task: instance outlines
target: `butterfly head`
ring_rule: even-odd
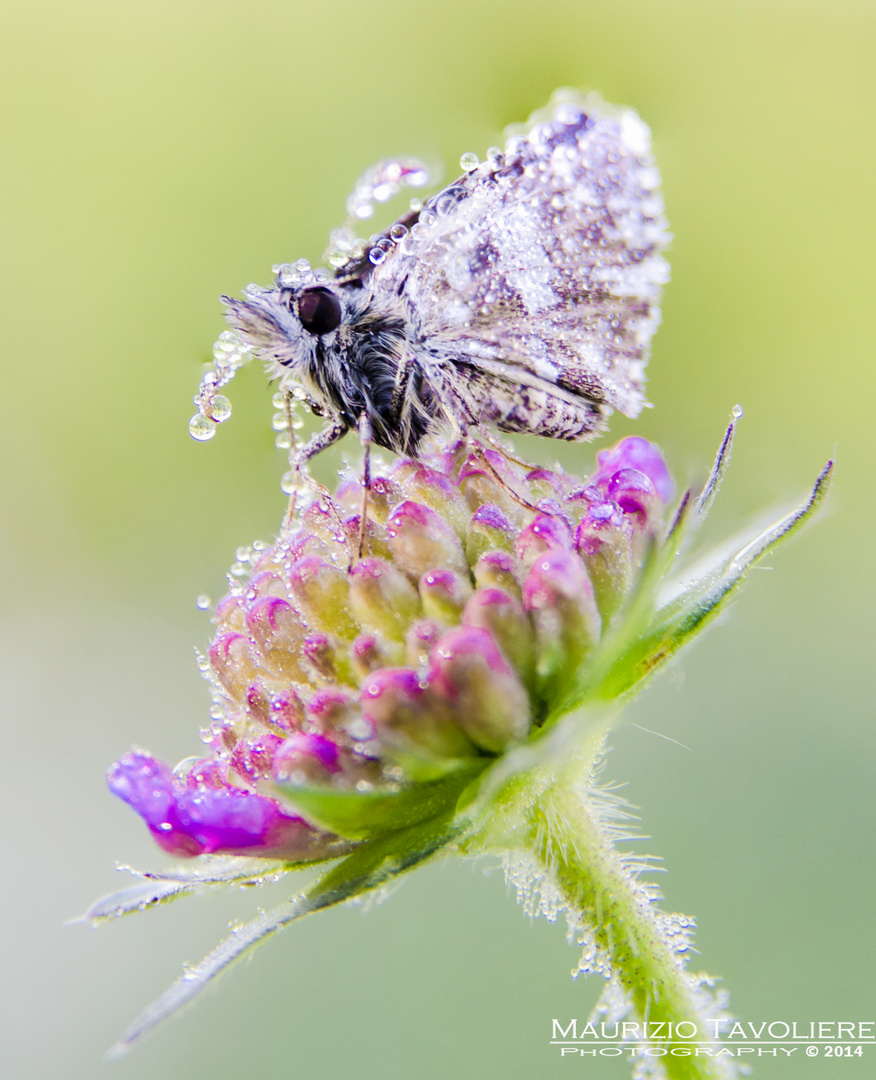
[[[334,345],[337,332],[346,315],[344,298],[331,282],[318,280],[297,284],[285,284],[279,274],[275,287],[265,289],[249,286],[242,300],[223,297],[228,322],[256,356],[265,362],[271,374],[277,376],[288,372],[303,378],[319,363],[320,353]]]

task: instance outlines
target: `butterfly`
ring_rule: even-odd
[[[546,109],[510,135],[503,150],[493,148],[482,163],[469,153],[461,158],[462,176],[367,242],[356,244],[349,229],[336,233],[333,276],[304,262],[276,267],[276,282],[268,288],[248,287],[243,300],[223,297],[236,348],[264,360],[269,373],[326,420],[324,426],[293,454],[299,466],[355,428],[367,450],[372,443],[414,458],[427,438],[455,439],[482,425],[571,441],[589,439],[601,430],[613,408],[633,418],[644,404],[643,383],[650,342],[659,321],[659,297],[669,271],[662,253],[669,239],[648,128],[632,110],[610,107],[595,96],[561,90]],[[383,173],[397,189],[417,163],[385,162]]]

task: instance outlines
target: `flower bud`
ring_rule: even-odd
[[[408,629],[406,637],[406,659],[408,666],[416,669],[424,666],[427,662],[432,649],[440,637],[445,627],[434,618],[416,620]]]
[[[467,565],[460,541],[452,527],[434,511],[419,503],[406,501],[395,510],[387,521],[387,530],[390,546],[398,565],[412,578],[418,579],[431,569],[438,567],[450,569],[462,573],[467,572]]]
[[[386,650],[376,636],[371,634],[365,634],[356,638],[349,649],[354,673],[359,680],[363,679],[372,671],[391,662]]]
[[[336,743],[322,735],[310,733],[296,733],[284,741],[277,750],[273,759],[273,776],[279,782],[303,783],[308,782],[323,783],[330,782],[332,778],[340,769],[338,747]]]
[[[485,588],[494,587],[502,590],[513,596],[518,597],[522,595],[520,583],[523,577],[523,569],[518,559],[514,556],[504,552],[494,551],[487,553],[480,557],[473,569],[473,573],[477,588]]]
[[[288,601],[274,595],[264,595],[245,607],[246,628],[262,654],[293,678],[297,676],[299,671],[298,658],[304,634],[301,617]]]
[[[532,619],[536,634],[537,662],[536,667],[541,694],[549,704],[555,704],[563,699],[574,683],[582,662],[592,650],[600,635],[601,619],[585,567],[578,556],[566,551],[552,551],[535,561],[523,586],[523,604]]]
[[[421,577],[419,587],[424,612],[426,616],[449,624],[458,622],[463,608],[472,591],[468,573],[463,576],[451,570],[431,570]]]
[[[326,634],[307,635],[302,644],[303,667],[310,669],[317,682],[341,682],[352,686],[355,682],[352,670],[352,664],[348,653],[341,649],[336,639]]]
[[[462,619],[464,625],[480,628],[489,632],[518,673],[525,686],[532,688],[535,665],[535,641],[533,628],[520,600],[501,589],[488,587],[476,590],[465,607]]]
[[[459,538],[464,539],[470,515],[466,503],[458,488],[447,475],[424,465],[405,458],[396,462],[391,474],[393,480],[400,485],[406,499],[430,508],[445,519],[453,528]]]
[[[498,506],[491,504],[483,504],[471,516],[466,535],[466,553],[469,563],[474,564],[485,552],[498,549],[511,551],[514,541],[514,527],[509,519]]]
[[[376,740],[390,757],[396,757],[410,770],[422,777],[440,774],[440,769],[433,771],[428,768],[429,761],[439,765],[443,762],[468,758],[475,753],[474,748],[448,709],[444,708],[426,689],[416,672],[408,669],[384,669],[368,677],[362,684],[360,699],[363,716],[374,725]]]
[[[611,478],[614,473],[626,469],[635,469],[645,474],[651,481],[657,493],[664,504],[670,502],[674,493],[675,486],[668,468],[658,447],[642,437],[632,436],[624,439],[608,449],[600,451],[597,455],[598,472],[591,478],[591,483],[598,484]]]
[[[210,663],[219,681],[233,699],[243,700],[248,686],[254,681],[258,674],[257,654],[248,637],[238,633],[225,633],[216,638],[210,648]]]
[[[436,698],[446,703],[459,725],[478,747],[489,752],[499,753],[511,742],[521,739],[529,729],[530,716],[528,696],[519,679],[499,649],[489,630],[473,626],[461,626],[450,630],[442,636],[432,652],[428,683]]]
[[[587,569],[599,609],[605,619],[611,619],[622,606],[632,587],[634,579],[633,544],[633,526],[617,505],[611,502],[600,502],[591,505],[578,527],[575,537],[575,546]]]
[[[317,631],[329,631],[342,637],[354,638],[356,631],[356,623],[349,606],[347,576],[343,569],[327,560],[307,555],[293,563],[289,571],[288,584],[290,596],[301,613],[307,626]]]
[[[606,486],[608,498],[617,504],[627,519],[633,525],[634,531],[640,535],[653,530],[660,521],[662,513],[662,503],[654,486],[645,473],[634,469],[623,469],[613,474]]]
[[[572,545],[572,532],[565,519],[557,514],[540,513],[520,532],[516,545],[516,553],[524,568],[528,569],[538,556],[553,550],[570,550]]]
[[[349,598],[351,610],[361,626],[367,629],[378,632],[395,641],[403,642],[406,626],[421,613],[421,604],[418,594],[406,575],[396,567],[382,560],[371,558],[364,558],[351,569],[349,576]]]
[[[270,775],[274,753],[282,741],[278,736],[267,733],[259,738],[239,740],[231,754],[230,764],[232,769],[241,777],[251,783],[263,777]]]
[[[458,475],[458,484],[472,512],[484,504],[497,507],[515,527],[519,526],[525,515],[525,510],[520,501],[513,494],[515,477],[507,470],[490,456],[490,450],[481,453],[469,455],[460,467]],[[487,460],[495,468],[496,473],[486,464]],[[507,472],[508,481],[503,483]]]

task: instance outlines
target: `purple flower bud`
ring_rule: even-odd
[[[533,628],[520,600],[501,589],[489,587],[479,589],[472,595],[465,608],[462,618],[463,625],[481,628],[489,632],[511,662],[525,685],[531,686],[535,667],[535,645]]]
[[[245,630],[245,614],[239,597],[234,595],[227,595],[216,605],[216,623],[221,632],[241,632]]]
[[[582,662],[600,638],[601,619],[587,572],[580,558],[569,552],[556,550],[540,557],[533,565],[523,587],[523,605],[530,614],[536,631],[537,653],[537,672],[542,693],[550,704],[562,699],[573,683]]]
[[[389,543],[398,565],[413,578],[418,579],[431,568],[442,567],[466,573],[468,568],[461,544],[453,528],[434,511],[419,503],[407,501],[397,507],[386,523]]]
[[[433,618],[417,620],[409,626],[406,636],[406,660],[408,665],[413,668],[419,668],[426,664],[432,649],[444,631],[445,627]]]
[[[340,771],[338,744],[323,736],[312,733],[296,733],[284,741],[277,750],[273,759],[273,776],[279,782],[311,782],[322,783],[329,782],[334,774]]]
[[[295,677],[297,669],[296,659],[304,634],[300,615],[286,600],[274,595],[264,595],[247,605],[245,612],[247,630],[262,653],[275,659],[281,665],[291,665],[290,677]]]
[[[514,543],[514,527],[505,513],[498,507],[492,504],[484,504],[477,509],[471,517],[466,534],[466,552],[469,563],[474,564],[480,556],[488,551],[496,549],[511,550]]]
[[[289,686],[280,691],[271,695],[269,699],[270,724],[288,732],[298,729],[304,718],[304,705],[296,691]]]
[[[421,577],[419,587],[424,612],[427,617],[450,624],[458,621],[464,606],[472,591],[468,573],[463,576],[451,570],[430,570]]]
[[[245,708],[248,715],[265,727],[270,727],[272,718],[270,708],[270,693],[261,678],[247,688],[244,697]]]
[[[203,758],[194,760],[180,778],[184,780],[186,788],[221,788],[228,785],[228,764],[215,758]],[[179,775],[179,765],[174,772]]]
[[[257,656],[248,637],[238,633],[226,633],[218,636],[210,647],[210,659],[211,665],[219,681],[233,698],[244,701],[248,686],[255,680],[258,674]]]
[[[254,574],[247,583],[246,600],[250,603],[260,597],[272,596],[277,597],[285,597],[286,589],[279,570],[275,567],[269,569],[264,569]]]
[[[308,723],[319,732],[329,736],[333,739],[350,740],[361,742],[371,739],[374,734],[373,725],[363,718],[357,698],[352,692],[331,687],[316,691],[307,703]]]
[[[660,450],[656,445],[641,437],[633,436],[624,439],[613,446],[597,454],[598,471],[590,480],[594,484],[610,479],[613,474],[623,469],[635,469],[647,475],[662,501],[667,504],[673,497],[675,486],[668,468]]]
[[[633,525],[616,503],[600,502],[591,506],[578,526],[575,538],[575,546],[587,569],[599,609],[605,619],[611,619],[622,606],[634,582]]]
[[[470,515],[464,499],[456,486],[447,475],[414,461],[403,459],[396,462],[390,476],[402,489],[405,499],[427,506],[446,519],[460,538],[464,536]]]
[[[302,656],[306,667],[310,668],[317,680],[324,680],[328,682],[334,682],[339,676],[339,652],[330,636],[325,633],[307,635],[302,644]]]
[[[565,499],[570,480],[562,473],[542,468],[530,470],[527,474],[526,480],[533,501],[550,500],[558,505]]]
[[[304,509],[300,516],[300,530],[307,535],[313,535],[322,540],[328,550],[337,545],[341,520],[337,507],[332,500],[322,498],[313,501]]]
[[[360,699],[363,716],[374,725],[376,740],[391,757],[396,756],[410,770],[418,771],[416,763],[464,759],[474,754],[474,748],[457,723],[451,712],[440,704],[425,688],[416,672],[408,669],[382,669],[367,678],[361,686]]]
[[[511,742],[521,739],[529,729],[530,716],[528,696],[521,683],[488,630],[474,626],[461,626],[450,630],[442,636],[432,652],[428,683],[437,698],[446,702],[459,725],[478,746],[490,752],[499,753]]]
[[[529,568],[538,556],[552,550],[569,550],[572,545],[572,532],[566,520],[562,516],[540,513],[520,533],[516,546],[516,553],[525,568]]]
[[[330,631],[339,636],[352,639],[356,633],[356,624],[349,607],[347,576],[344,570],[330,561],[311,556],[296,560],[290,568],[288,582],[290,597],[301,612],[307,625],[316,630]]]
[[[631,469],[624,469],[613,474],[607,485],[608,498],[614,501],[640,534],[654,529],[659,523],[662,515],[662,503],[654,486],[648,477],[642,471]]]
[[[389,515],[391,507],[398,504],[404,497],[398,484],[390,477],[374,476],[372,481],[368,496],[368,519],[378,524],[383,524]],[[359,480],[347,479],[340,484],[334,500],[347,515],[359,515],[363,504],[363,488]]]
[[[497,507],[518,528],[526,513],[525,509],[512,493],[517,490],[518,479],[491,459],[488,454],[470,454],[460,467],[458,478],[459,487],[472,511],[485,504]],[[499,477],[483,462],[485,456],[497,470]],[[503,482],[507,475],[507,482]]]
[[[385,655],[376,636],[367,634],[358,636],[351,645],[350,652],[353,669],[359,679],[364,679],[371,672],[384,664],[385,660]]]
[[[272,766],[273,756],[275,751],[282,741],[277,735],[267,734],[256,739],[241,739],[237,744],[232,752],[230,762],[231,768],[240,776],[251,783],[270,774]]]
[[[403,642],[407,625],[421,614],[420,597],[406,575],[396,567],[382,560],[371,558],[364,558],[351,569],[349,576],[349,598],[352,611],[363,628],[379,632],[394,641]]]
[[[519,561],[515,556],[499,551],[487,552],[480,558],[473,568],[473,573],[477,589],[493,587],[498,588],[515,597],[521,597],[521,588],[520,581],[523,575],[523,569]]]

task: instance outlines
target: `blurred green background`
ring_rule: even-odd
[[[666,857],[666,906],[698,917],[699,965],[726,978],[734,1010],[746,1020],[873,1020],[874,780],[873,486],[876,10],[870,2],[446,0],[443,4],[196,0],[7,1],[0,16],[2,287],[0,547],[6,885],[2,888],[4,951],[1,1057],[9,1078],[341,1077],[386,1078],[626,1076],[625,1066],[559,1059],[548,1045],[551,1019],[586,1015],[600,987],[568,978],[577,956],[557,926],[528,922],[507,894],[498,867],[446,864],[421,871],[371,913],[340,909],[293,928],[121,1063],[100,1057],[138,1010],[224,934],[229,921],[280,901],[290,887],[185,902],[93,932],[60,924],[119,883],[115,857],[149,869],[165,865],[137,819],[104,790],[103,769],[135,741],[171,762],[196,751],[209,700],[191,655],[211,632],[194,596],[220,593],[236,545],[272,537],[283,509],[268,387],[254,367],[230,387],[235,415],[208,446],[188,438],[191,398],[222,323],[217,295],[269,279],[271,263],[319,255],[358,173],[378,158],[406,152],[445,162],[449,178],[462,151],[483,151],[561,85],[580,85],[637,108],[652,127],[673,231],[672,276],[650,370],[650,410],[634,425],[619,418],[614,436],[636,430],[659,441],[681,478],[702,476],[733,404],[746,407],[732,471],[709,525],[715,537],[737,530],[758,510],[797,498],[836,452],[838,481],[826,515],[753,577],[732,613],[637,702],[617,736],[607,772],[643,810],[641,849]],[[819,1061],[762,1062],[757,1076],[823,1076]],[[541,443],[526,452],[585,469],[592,451]],[[868,1058],[836,1064],[845,1076],[873,1076],[876,1049]]]

